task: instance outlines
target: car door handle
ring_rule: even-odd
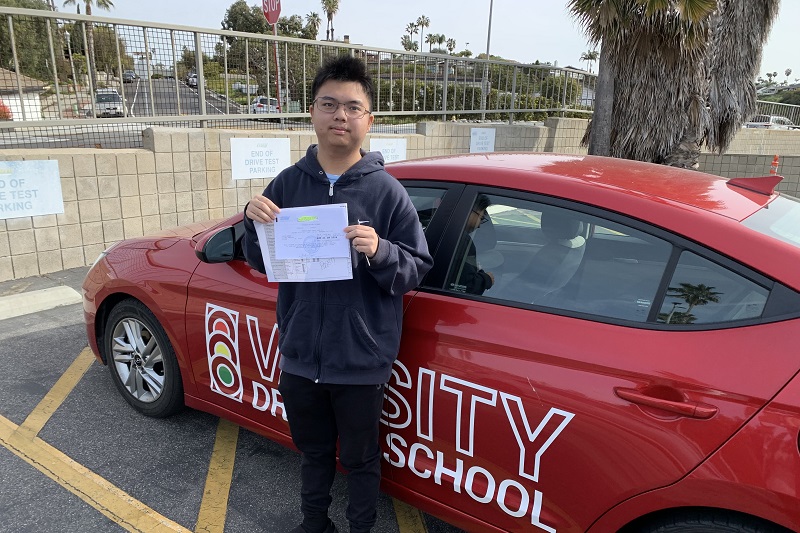
[[[718,412],[718,408],[714,406],[697,402],[683,402],[663,399],[651,396],[638,390],[617,387],[613,390],[618,397],[633,403],[664,410],[670,412],[691,418],[706,419],[710,419]]]

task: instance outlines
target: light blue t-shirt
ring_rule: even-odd
[[[325,172],[331,184],[333,184],[339,179],[340,175],[336,175]]]

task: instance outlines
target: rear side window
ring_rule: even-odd
[[[729,322],[757,318],[763,313],[769,293],[767,289],[719,265],[688,251],[683,251],[670,282],[657,321],[666,324],[695,324]]]

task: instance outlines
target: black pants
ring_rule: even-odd
[[[340,462],[346,471],[349,501],[346,513],[351,533],[368,533],[376,522],[376,508],[381,476],[381,452],[379,444],[379,422],[383,401],[384,385],[350,385],[320,384],[292,374],[282,373],[279,388],[285,406],[293,442],[302,453],[301,470],[302,489],[301,494],[301,509],[304,516],[303,527],[312,532],[323,531],[328,521],[328,508],[331,502],[330,490],[334,479],[336,466],[336,446],[338,437]]]

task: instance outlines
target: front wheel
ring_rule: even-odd
[[[142,414],[153,417],[164,417],[174,414],[183,407],[183,391],[180,370],[173,348],[164,330],[152,312],[143,304],[137,300],[127,299],[116,305],[109,315],[104,333],[103,343],[105,350],[106,361],[111,371],[112,381],[128,403]]]

